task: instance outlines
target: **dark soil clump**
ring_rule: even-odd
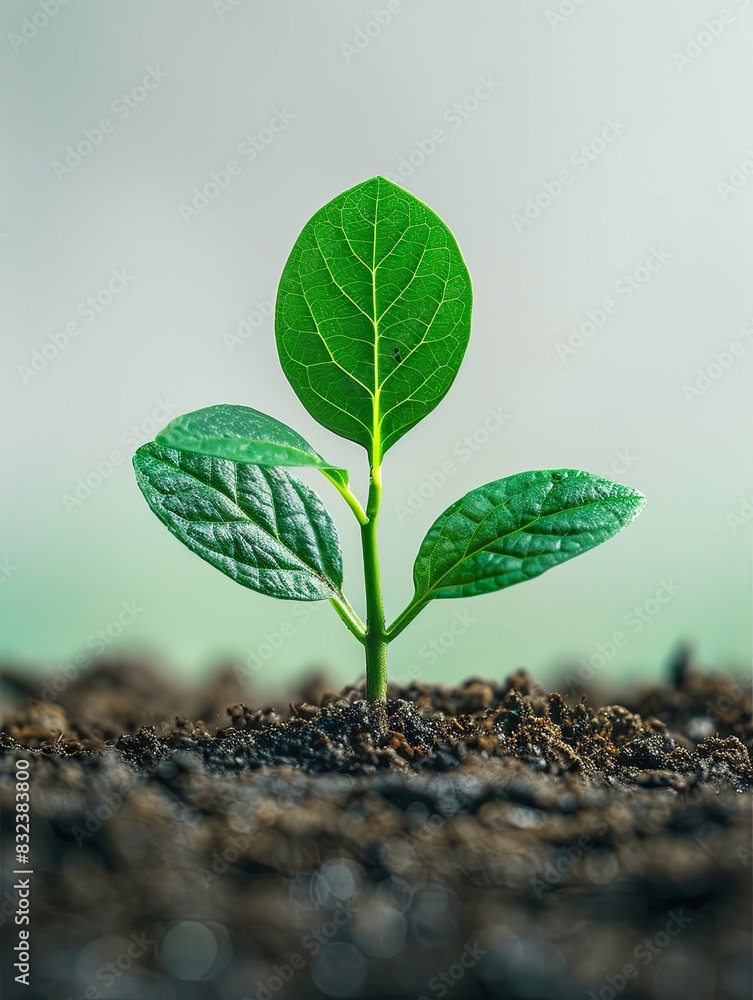
[[[17,758],[31,762],[34,985],[19,995],[47,1000],[84,996],[88,986],[104,997],[216,998],[423,997],[598,998],[733,1000],[751,997],[751,811],[753,731],[750,694],[728,678],[675,668],[671,682],[603,707],[547,691],[519,671],[501,685],[474,678],[452,689],[418,684],[391,693],[382,730],[356,687],[330,693],[316,684],[286,709],[248,708],[224,674],[194,696],[195,721],[170,715],[171,684],[144,667],[124,672],[104,664],[52,702],[41,702],[19,677],[11,678],[19,704],[4,720],[0,740],[5,860],[12,858],[12,777]],[[11,947],[10,906],[5,913],[4,949]],[[6,960],[3,987],[12,991],[11,963]],[[2,889],[13,899],[12,874]]]

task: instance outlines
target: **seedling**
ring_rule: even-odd
[[[415,596],[389,627],[385,621],[376,533],[382,498],[382,460],[388,449],[437,406],[454,381],[469,340],[472,299],[470,276],[452,233],[434,212],[408,192],[379,176],[351,188],[320,209],[304,227],[283,270],[276,303],[276,341],[283,371],[304,406],[324,427],[365,447],[371,475],[365,508],[350,488],[347,470],[326,460],[294,430],[274,418],[249,407],[221,404],[178,417],[133,457],[138,483],[150,506],[167,528],[194,552],[244,586],[270,596],[301,601],[327,600],[365,649],[367,698],[374,703],[387,697],[387,647],[432,600],[468,597],[495,591],[532,578],[614,536],[642,510],[646,499],[635,490],[585,472],[567,469],[531,471],[492,481],[465,494],[436,519],[420,546],[413,570]],[[342,555],[336,526],[316,492],[286,469],[294,467],[315,467],[337,488],[361,526],[367,620],[363,622],[343,593]]]

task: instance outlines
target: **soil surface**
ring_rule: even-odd
[[[549,692],[520,670],[501,683],[473,678],[454,688],[417,684],[391,692],[381,729],[358,687],[329,692],[322,677],[312,677],[289,705],[248,707],[230,668],[190,693],[144,662],[101,661],[72,682],[31,682],[21,671],[5,671],[8,703],[0,740],[3,823],[2,995],[54,1000],[83,997],[209,1000],[344,997],[463,998],[749,1000],[751,993],[751,826],[753,729],[750,691],[734,678],[698,672],[682,654],[673,663],[668,682],[621,697],[621,703]],[[30,875],[15,875],[14,786],[19,758],[30,762]],[[16,881],[30,879],[31,986],[14,984]]]

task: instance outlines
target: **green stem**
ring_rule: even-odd
[[[341,494],[361,525],[364,526],[368,521],[368,517],[366,513],[363,509],[358,499],[352,492],[349,487],[343,484],[337,477],[333,475],[326,469],[320,469],[323,474],[336,488]]]
[[[368,702],[385,701],[387,690],[387,642],[377,543],[377,525],[381,502],[382,487],[380,465],[371,466],[367,511],[368,521],[361,526],[367,617],[364,643],[366,651],[366,693]]]
[[[407,626],[425,607],[427,602],[424,600],[419,600],[410,603],[387,630],[386,633],[387,641],[391,641],[404,630]]]
[[[331,598],[330,602],[339,616],[343,621],[351,632],[359,641],[364,642],[366,630],[363,622],[347,600],[344,595],[340,594],[337,598]]]

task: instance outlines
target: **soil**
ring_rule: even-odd
[[[144,662],[100,661],[73,682],[31,682],[21,671],[5,671],[9,702],[0,739],[3,822],[3,996],[63,1000],[68,997],[222,1000],[341,997],[468,998],[734,1000],[751,997],[751,827],[753,727],[750,692],[730,677],[699,672],[681,653],[665,682],[599,706],[591,697],[550,693],[520,670],[500,684],[474,677],[453,688],[419,684],[390,692],[384,734],[355,686],[331,692],[322,676],[311,677],[289,705],[246,707],[232,669],[221,671],[204,687],[190,692]],[[31,986],[13,983],[14,908],[13,783],[17,759],[29,760],[31,793]]]

